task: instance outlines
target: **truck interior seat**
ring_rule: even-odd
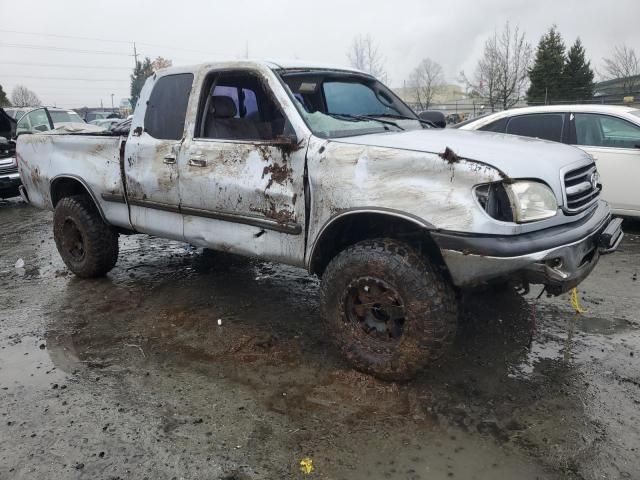
[[[236,118],[237,110],[234,100],[228,96],[213,96],[210,105],[209,112],[207,116],[205,128],[205,137],[210,138],[228,139],[251,140],[263,138],[254,121],[248,118]]]

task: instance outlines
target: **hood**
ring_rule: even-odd
[[[9,141],[15,137],[16,131],[17,122],[14,118],[9,115],[0,107],[0,137],[4,137]]]
[[[331,141],[366,146],[373,146],[441,154],[448,148],[458,156],[493,166],[510,178],[537,178],[547,181],[550,185],[558,181],[560,169],[569,165],[576,167],[592,163],[593,159],[585,152],[574,147],[550,141],[491,132],[475,131],[467,131],[455,129],[424,129],[418,130],[367,135],[335,139]]]

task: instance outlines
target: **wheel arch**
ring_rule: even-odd
[[[102,219],[106,223],[108,223],[101,206],[93,192],[84,180],[80,177],[73,175],[63,174],[65,175],[58,175],[51,180],[50,187],[50,195],[52,207],[55,209],[56,205],[61,199],[69,196],[85,194],[89,195],[89,196],[99,212]]]
[[[418,252],[426,255],[442,267],[446,268],[438,246],[431,236],[430,231],[436,229],[432,224],[416,216],[390,209],[377,209],[352,209],[341,212],[327,221],[320,231],[312,245],[308,258],[307,268],[310,273],[321,276],[332,258],[347,247],[361,241],[376,238],[389,238],[404,241],[414,247]]]

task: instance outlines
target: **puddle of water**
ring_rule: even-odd
[[[451,429],[447,432],[432,432],[420,433],[412,432],[398,438],[394,435],[354,435],[351,444],[339,453],[344,458],[347,454],[353,463],[349,472],[345,476],[345,469],[330,464],[324,467],[322,459],[317,463],[320,472],[325,469],[329,478],[347,478],[351,480],[366,480],[374,478],[382,478],[394,480],[433,480],[457,478],[480,480],[511,479],[515,478],[523,480],[545,478],[552,478],[539,467],[489,440],[477,439],[459,430]]]
[[[577,329],[585,333],[592,334],[604,334],[606,335],[618,333],[623,333],[629,331],[632,327],[628,321],[624,319],[614,318],[600,318],[581,315],[577,318],[576,327]]]
[[[0,350],[0,388],[9,388],[14,389],[15,387],[33,389],[49,388],[50,386],[63,380],[65,375],[57,369],[51,360],[46,348],[40,348],[41,345],[45,345],[44,341],[35,337],[25,336],[18,341],[5,344]]]

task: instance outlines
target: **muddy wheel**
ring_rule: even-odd
[[[453,340],[458,321],[457,300],[451,286],[431,264],[406,244],[394,240],[378,239],[358,243],[341,252],[329,264],[323,275],[320,297],[322,314],[326,326],[345,356],[355,368],[385,380],[398,381],[409,379],[420,369],[432,363],[442,355]]]
[[[87,195],[64,197],[56,206],[54,216],[54,237],[58,251],[67,267],[76,275],[83,278],[99,277],[104,275],[111,270],[117,261],[118,253],[118,235],[111,227],[104,222],[93,202]]]

